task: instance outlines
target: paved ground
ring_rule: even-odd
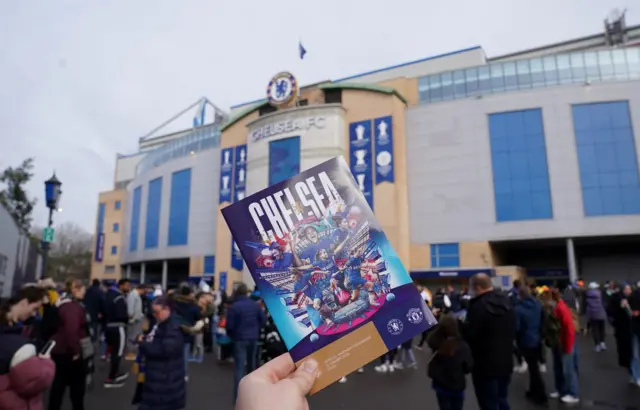
[[[419,369],[398,371],[391,375],[376,374],[372,365],[367,366],[364,374],[353,374],[346,384],[334,384],[310,399],[311,410],[367,409],[372,410],[407,409],[438,409],[425,370],[425,353],[416,351],[421,362]],[[628,385],[627,376],[616,364],[616,357],[613,351],[597,354],[593,352],[588,339],[580,339],[580,384],[583,408],[640,410],[640,388]],[[188,410],[231,410],[232,369],[230,365],[220,366],[210,360],[203,364],[191,366],[191,379],[188,385]],[[134,384],[132,379],[127,386],[118,390],[106,390],[99,386],[87,396],[86,408],[92,410],[131,409],[130,401],[133,393]],[[534,409],[523,398],[527,381],[527,375],[515,375],[510,392],[510,402],[513,409]],[[472,389],[470,387],[464,409],[477,409]],[[546,376],[548,389],[553,387],[550,371]],[[98,369],[99,375],[104,375],[107,365],[101,364]],[[551,409],[564,407],[557,403],[553,403]],[[65,409],[71,409],[67,402]]]

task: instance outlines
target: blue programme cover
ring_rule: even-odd
[[[320,364],[320,375],[312,392],[316,392],[434,325],[436,321],[427,307],[360,191],[344,159],[338,157],[305,171],[290,179],[267,188],[223,209],[222,213],[268,308],[294,360],[298,364],[311,354]]]

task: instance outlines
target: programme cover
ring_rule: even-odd
[[[320,363],[320,375],[311,393],[320,390],[432,326],[436,322],[374,216],[343,158],[339,157],[307,170],[288,180],[269,187],[223,209],[222,213],[268,308],[296,364],[300,364],[310,355]]]

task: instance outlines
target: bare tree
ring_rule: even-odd
[[[51,244],[51,248],[47,265],[47,276],[51,276],[55,281],[63,281],[70,277],[81,279],[89,278],[91,266],[91,254],[92,236],[84,228],[73,222],[66,222],[55,228],[55,236],[54,240]],[[43,228],[35,228],[33,233],[35,237],[42,238]]]

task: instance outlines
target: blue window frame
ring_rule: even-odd
[[[627,101],[618,101],[573,105],[572,111],[581,182],[584,215],[588,217],[596,216],[640,214],[640,181],[634,132],[629,112],[629,105]]]
[[[297,175],[300,171],[300,136],[283,139],[270,142],[269,147],[269,186],[278,183]]]
[[[443,244],[433,244],[430,246],[431,254],[431,268],[443,268],[456,267],[460,266],[459,249],[459,243],[445,243]]]
[[[104,221],[105,217],[106,205],[105,203],[100,203],[99,206],[97,223],[97,227],[96,229],[97,233],[103,233],[104,227]]]
[[[129,251],[136,251],[138,248],[138,244],[140,212],[141,203],[142,187],[140,186],[134,189],[133,195],[133,199],[131,219],[130,227],[129,240]]]
[[[179,246],[188,244],[189,224],[190,197],[191,191],[191,169],[180,170],[172,174],[169,210],[168,246]]]
[[[121,202],[122,201],[118,200],[116,201],[115,202],[115,210],[120,210],[121,208]]]
[[[113,223],[113,227],[112,228],[114,229],[112,229],[114,233],[120,232],[119,231],[119,223]]]
[[[156,248],[159,242],[159,229],[161,208],[162,186],[162,178],[157,178],[149,182],[148,196],[146,217],[145,234],[145,249]]]
[[[215,273],[215,256],[211,255],[209,256],[205,256],[204,259],[204,273],[208,274],[212,274]]]
[[[493,174],[496,220],[501,222],[548,219],[553,218],[545,139],[542,118],[542,113],[540,109],[527,110],[493,114],[489,114],[489,127]]]
[[[111,255],[116,255],[117,253],[117,246],[111,246]]]

